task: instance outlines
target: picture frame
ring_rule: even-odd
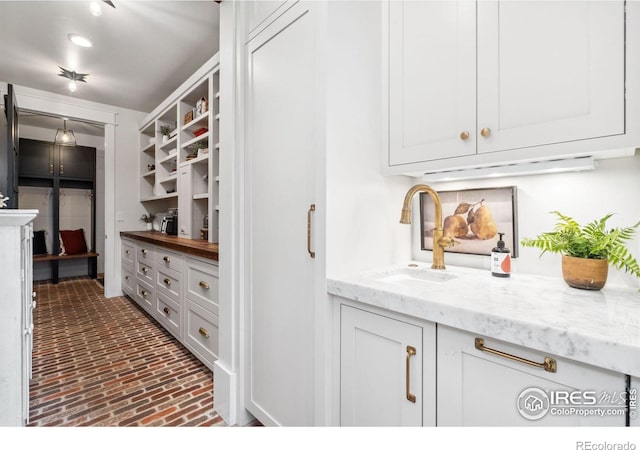
[[[194,114],[192,109],[191,111],[187,112],[184,117],[184,123],[185,125],[192,121],[194,117]]]
[[[518,257],[517,214],[517,190],[515,186],[502,187],[458,190],[437,192],[441,201],[444,236],[453,238],[460,243],[450,248],[445,248],[445,252],[481,255],[490,255],[492,250],[497,244],[499,233],[504,233],[503,239],[513,258]],[[420,222],[421,250],[433,250],[433,229],[435,225],[435,210],[433,201],[427,193],[420,193]]]

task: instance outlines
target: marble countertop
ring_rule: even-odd
[[[433,271],[428,264],[411,262],[418,266],[411,268],[406,264],[332,278],[328,278],[328,292],[334,295],[426,320],[509,342],[633,376],[640,376],[640,293],[636,289],[607,285],[600,291],[588,291],[568,287],[562,279],[515,273],[509,278],[493,277],[489,271],[448,266],[445,271]],[[422,273],[432,280],[420,280]]]

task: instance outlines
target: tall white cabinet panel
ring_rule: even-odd
[[[315,248],[316,217],[312,205],[316,205],[316,160],[321,143],[317,134],[323,132],[319,120],[318,82],[320,74],[318,55],[317,16],[314,2],[299,2],[247,44],[246,158],[247,194],[247,255],[248,372],[246,388],[246,408],[266,425],[303,426],[313,425],[314,341],[314,273],[318,264],[322,264],[322,252]]]
[[[38,212],[37,210],[0,210],[0,269],[2,273],[2,293],[0,300],[0,398],[2,404],[0,411],[0,426],[23,426],[29,421],[29,381],[31,377],[31,371],[33,339],[33,311],[35,305],[32,282],[32,223]]]
[[[435,365],[433,359],[435,351],[435,324],[425,331],[429,338],[425,347],[423,343],[423,327],[415,325],[349,306],[341,305],[340,344],[340,425],[345,426],[423,426],[423,403],[428,402],[433,410],[430,419],[434,420],[435,406],[435,395],[423,395],[423,389],[435,391],[435,383],[431,384],[423,381],[423,362],[428,361],[432,369]],[[428,381],[434,381],[434,377],[427,377]]]
[[[471,1],[392,1],[385,5],[388,9],[388,23],[383,23],[383,29],[388,28],[389,62],[389,165],[400,165],[416,161],[471,154],[475,152],[475,82],[476,76],[475,53],[475,2]]]
[[[478,128],[491,130],[489,136],[478,136],[478,152],[487,152],[527,147],[624,133],[625,42],[624,1],[545,2],[507,1],[478,3],[478,77]]]
[[[556,391],[594,391],[598,396],[602,393],[624,393],[626,384],[624,375],[493,339],[440,325],[438,325],[437,386],[437,410],[438,426],[625,426],[625,415],[583,416],[576,414],[553,414],[554,409],[565,405],[561,402],[556,404],[543,404],[545,398],[538,395],[539,391],[528,391],[532,388],[547,392]],[[518,361],[476,349],[475,337],[483,338],[485,347],[535,362],[543,362],[546,356],[555,359],[558,371],[553,372]],[[535,417],[540,412],[541,418],[533,420],[524,416]],[[518,408],[519,402],[525,414],[520,413]],[[526,410],[528,401],[531,401],[530,410]],[[539,402],[539,408],[532,402]],[[542,415],[545,408],[549,411]]]

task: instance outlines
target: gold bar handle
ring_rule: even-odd
[[[549,357],[545,357],[543,362],[540,363],[533,361],[484,346],[484,340],[481,338],[475,338],[475,348],[478,350],[483,351],[511,360],[529,365],[536,367],[541,368],[548,372],[555,373],[557,372],[557,363],[555,359]]]
[[[204,289],[208,289],[210,288],[209,284],[205,281],[200,281],[198,285]]]
[[[50,164],[49,171],[50,174],[53,174],[54,166],[53,164]]]
[[[410,361],[411,357],[416,355],[416,349],[411,346],[407,346],[406,349],[406,399],[412,403],[416,403],[416,396],[411,393],[410,382]]]
[[[200,327],[198,331],[200,335],[201,335],[206,338],[209,338],[209,332],[205,329],[202,327]]]
[[[315,204],[311,204],[307,215],[307,250],[311,258],[315,258],[315,252],[311,250],[311,213],[315,211],[316,210],[316,206]]]
[[[64,166],[62,163],[60,166],[60,174],[63,174],[64,172]]]

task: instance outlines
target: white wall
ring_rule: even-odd
[[[548,212],[556,210],[572,217],[582,224],[598,219],[608,213],[615,213],[608,223],[611,227],[633,225],[640,220],[640,204],[635,197],[640,190],[640,154],[636,156],[598,161],[598,169],[590,172],[538,175],[482,180],[474,180],[434,184],[433,187],[439,190],[450,190],[508,186],[517,186],[518,220],[518,239],[533,238],[543,232],[552,231],[556,218]],[[546,254],[540,258],[540,252],[535,249],[520,247],[520,257],[512,261],[512,278],[521,273],[531,273],[561,278],[561,259],[559,255]],[[446,264],[483,268],[489,273],[489,257],[445,253]],[[610,267],[607,285],[622,285],[639,287],[640,283],[635,279]],[[431,262],[431,252],[420,251],[419,242],[419,229],[413,225],[413,250],[415,259]],[[640,260],[640,240],[637,236],[628,246],[636,258]]]
[[[327,100],[327,276],[388,265],[411,258],[411,240],[410,227],[398,224],[404,196],[414,180],[407,177],[382,177],[381,172],[382,133],[381,28],[381,2],[329,2],[329,31]]]

